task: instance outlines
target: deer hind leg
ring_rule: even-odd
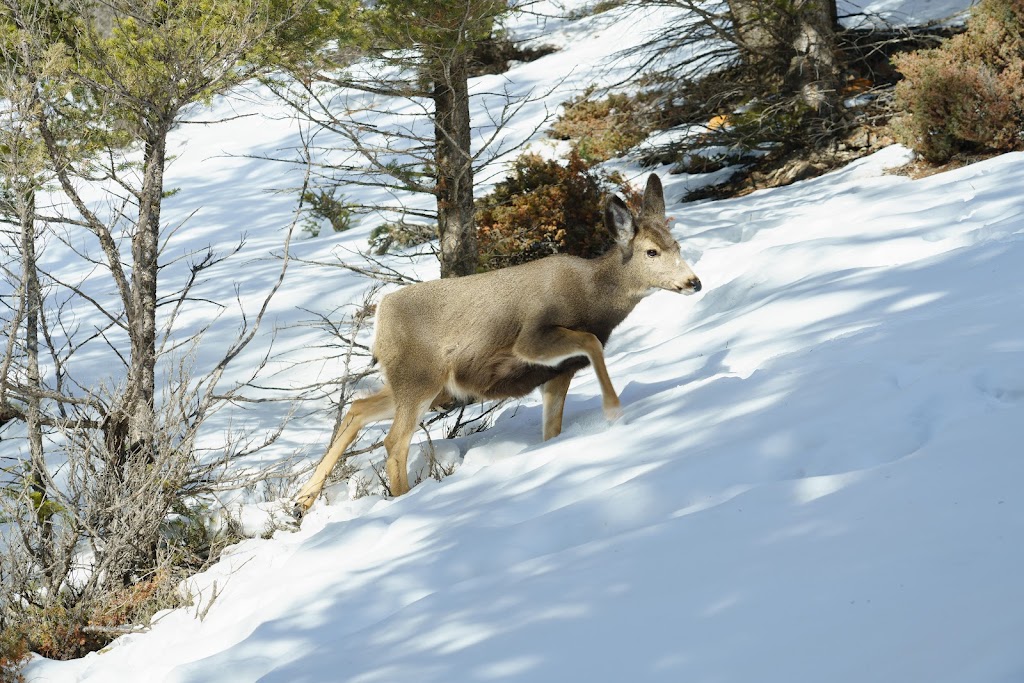
[[[562,425],[562,420],[565,398],[574,373],[565,373],[550,380],[542,386],[543,408],[543,440],[548,440],[560,434]]]
[[[293,513],[298,519],[310,508],[323,489],[326,479],[350,444],[354,441],[358,433],[366,424],[389,418],[394,414],[395,404],[391,388],[386,386],[382,390],[370,396],[354,401],[342,421],[328,450],[309,479],[296,496]]]
[[[422,417],[441,395],[432,391],[425,398],[423,393],[410,395],[403,392],[401,400],[396,403],[392,426],[384,440],[385,448],[387,452],[386,469],[390,493],[395,497],[403,495],[410,490],[408,478],[407,459],[412,436]]]
[[[517,356],[528,362],[552,366],[557,365],[568,358],[583,355],[589,359],[597,375],[602,392],[602,404],[606,418],[610,420],[618,419],[621,415],[620,401],[611,382],[604,360],[603,347],[599,339],[591,333],[562,327],[554,327],[523,334],[516,342],[513,349]]]

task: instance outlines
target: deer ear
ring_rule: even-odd
[[[604,216],[606,226],[611,233],[616,236],[618,243],[624,246],[628,245],[635,235],[636,228],[631,212],[622,199],[615,195],[611,195],[606,203]]]
[[[659,177],[652,173],[649,177],[644,194],[641,214],[646,217],[664,218],[665,214],[665,205],[663,187]]]

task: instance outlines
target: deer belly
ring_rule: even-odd
[[[477,399],[497,399],[521,397],[553,378],[567,372],[574,372],[588,365],[590,361],[585,357],[577,356],[567,359],[556,366],[549,366],[526,363],[511,354],[500,354],[490,358],[468,364],[456,369],[449,388],[464,396],[471,396]]]

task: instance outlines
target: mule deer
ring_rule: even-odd
[[[408,492],[407,456],[412,434],[425,411],[454,399],[473,400],[519,397],[540,386],[543,400],[543,440],[560,434],[565,396],[574,373],[592,363],[599,380],[605,417],[616,420],[621,406],[605,366],[603,347],[613,331],[645,296],[659,288],[688,294],[701,290],[701,282],[680,255],[680,247],[668,231],[662,185],[657,175],[650,175],[639,215],[634,215],[621,199],[612,195],[605,205],[605,221],[618,243],[602,256],[591,260],[560,254],[506,269],[464,277],[416,283],[383,297],[378,307],[374,356],[382,365],[386,386],[371,396],[353,402],[324,458],[296,497],[295,514],[300,517],[315,501],[335,464],[366,423],[392,418],[393,422],[384,442],[387,453],[386,470],[391,493],[396,496]]]

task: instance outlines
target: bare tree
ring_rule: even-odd
[[[34,547],[38,558],[46,567],[52,559],[50,509],[44,448],[44,421],[53,424],[53,419],[45,417],[42,410],[44,391],[40,373],[40,325],[43,321],[42,300],[37,254],[36,195],[46,178],[44,154],[38,139],[34,118],[40,103],[35,75],[28,66],[32,59],[28,41],[14,39],[0,43],[4,71],[0,80],[0,95],[5,103],[0,120],[0,175],[3,179],[0,191],[0,221],[14,228],[8,235],[17,234],[5,251],[16,253],[19,257],[5,269],[12,286],[12,296],[9,302],[10,317],[6,326],[8,335],[0,366],[0,424],[16,419],[24,423],[29,453],[19,474],[27,484],[26,491],[40,540]],[[39,28],[39,18],[31,15],[32,28]]]

